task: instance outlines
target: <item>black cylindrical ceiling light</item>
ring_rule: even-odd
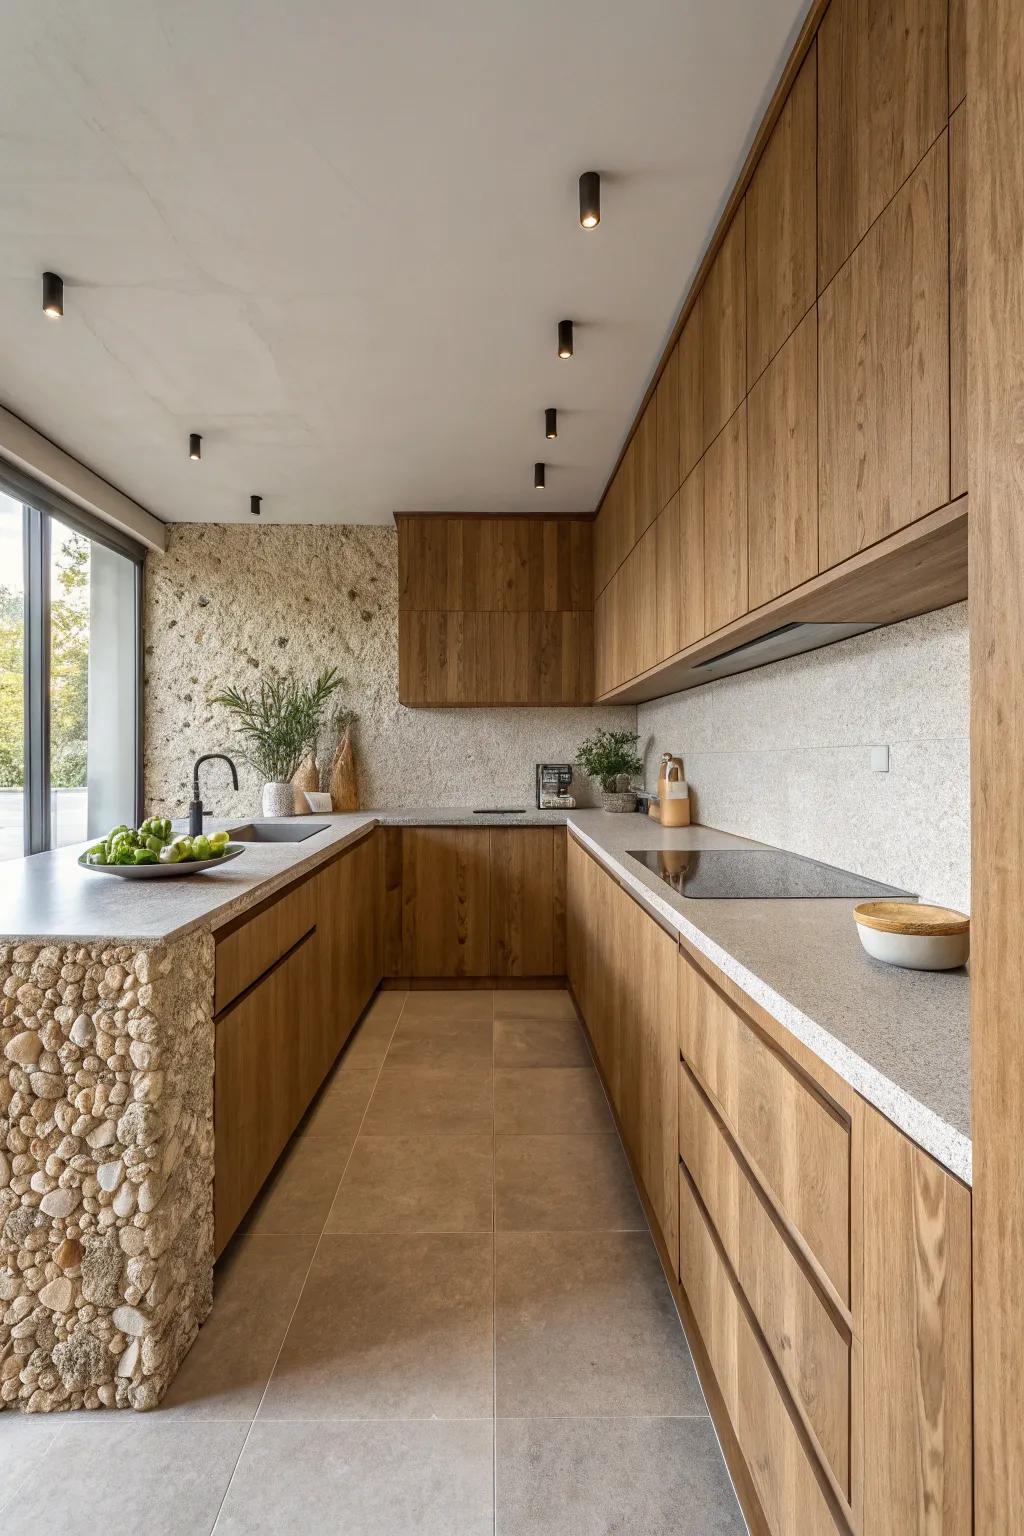
[[[545,435],[547,439],[552,440],[557,439],[557,411],[555,407],[550,407],[545,409]]]
[[[558,322],[558,357],[563,358],[571,358],[573,354],[573,321],[565,319]]]
[[[47,317],[55,319],[63,317],[64,312],[63,299],[63,280],[58,274],[48,271],[43,274],[42,282],[43,294],[43,312]]]
[[[584,229],[592,229],[600,223],[600,175],[595,171],[589,171],[582,174],[579,179],[579,222]]]
[[[250,496],[250,513],[258,517],[261,513],[261,507],[262,497],[254,494]]]
[[[534,468],[534,489],[545,489],[545,463],[541,462],[536,462]]]
[[[195,461],[201,460],[201,434],[193,432],[189,436],[189,456],[190,460]]]

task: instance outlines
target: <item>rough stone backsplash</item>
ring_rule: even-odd
[[[108,1406],[154,1408],[210,1311],[213,1261],[213,938],[201,932],[176,945],[148,948],[72,943],[0,945],[0,1404],[39,1413]]]
[[[398,702],[398,599],[397,534],[392,528],[348,525],[188,525],[172,527],[167,552],[147,558],[145,618],[145,784],[148,810],[180,816],[191,797],[191,764],[201,752],[233,749],[230,719],[206,700],[229,684],[253,683],[265,668],[292,669],[309,676],[333,664],[347,681],[338,698],[356,710],[361,803],[365,807],[532,804],[535,762],[573,760],[580,741],[598,724],[635,726],[635,708],[410,710]],[[224,765],[212,765],[204,772],[203,801],[215,815],[249,815],[259,811],[260,776],[239,761],[242,790],[235,796]],[[319,758],[327,771],[334,737],[327,735]],[[589,785],[575,786],[581,804],[588,801]]]

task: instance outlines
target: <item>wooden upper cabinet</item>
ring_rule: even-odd
[[[399,610],[482,612],[577,611],[592,607],[593,581],[593,522],[584,518],[487,517],[416,514],[397,518],[399,554]]]
[[[812,44],[753,176],[746,197],[747,381],[751,386],[816,301],[816,52]]]
[[[948,0],[832,0],[818,31],[818,286],[824,288],[941,133],[947,121],[949,106],[947,63]]]
[[[660,661],[702,638],[704,633],[704,466],[699,462],[660,515],[656,527],[655,575],[656,579],[657,655],[656,660]]]
[[[952,115],[949,125],[950,253],[950,498],[956,498],[968,491],[967,413],[967,184],[967,105],[964,101]]]
[[[634,436],[634,508],[633,541],[637,542],[654,520],[660,507],[658,497],[658,480],[657,415],[653,396],[642,416]]]
[[[749,607],[753,609],[818,574],[817,353],[817,316],[813,308],[752,388],[748,400],[748,531]]]
[[[670,353],[658,383],[652,404],[656,415],[657,435],[657,505],[659,511],[667,505],[679,487],[680,479],[679,380],[679,344]]]
[[[747,406],[745,400],[711,445],[704,457],[704,558],[705,632],[710,634],[748,611],[747,449]]]
[[[702,333],[702,300],[699,293],[679,338],[676,349],[677,357],[679,442],[679,464],[680,484],[702,457],[704,446]]]
[[[823,571],[948,501],[950,488],[949,399],[949,251],[947,141],[944,133],[819,299],[819,565]]]
[[[741,203],[711,267],[701,293],[704,446],[709,445],[735,411],[746,391],[745,205]]]

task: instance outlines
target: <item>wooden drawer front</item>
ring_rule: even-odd
[[[818,1091],[761,1038],[691,964],[680,956],[680,1046],[685,1059],[718,1108],[736,1142],[785,1215],[810,1248],[846,1305],[850,1303],[850,1139],[848,1122]]]
[[[746,1169],[741,1166],[726,1133],[684,1064],[679,1080],[679,1139],[681,1155],[786,1384],[805,1414],[840,1489],[850,1499],[850,1341],[831,1316],[802,1263],[783,1236]]]
[[[219,1255],[260,1188],[308,1103],[310,1090],[303,1080],[308,1054],[303,1035],[315,1022],[316,1010],[309,993],[315,986],[316,934],[300,943],[293,953],[217,1021],[215,1071],[215,1250]]]
[[[307,881],[273,901],[261,912],[217,941],[216,948],[215,1010],[219,1012],[262,975],[315,925],[313,882]]]
[[[844,1528],[831,1514],[830,1504],[792,1413],[720,1253],[685,1170],[680,1169],[680,1236],[681,1278],[730,1417],[759,1496],[771,1536],[834,1536]]]

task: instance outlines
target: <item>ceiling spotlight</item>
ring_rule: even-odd
[[[262,497],[254,494],[250,496],[250,511],[252,515],[259,516],[261,513],[261,507]]]
[[[545,464],[542,462],[536,462],[534,468],[534,489],[545,489]]]
[[[195,461],[201,460],[201,434],[193,432],[189,436],[189,456],[190,460]]]
[[[592,229],[600,223],[600,175],[595,171],[589,171],[582,174],[579,179],[579,222],[584,229]]]
[[[553,406],[545,409],[545,435],[547,439],[552,440],[557,439],[557,410]]]
[[[63,301],[63,282],[60,276],[52,272],[45,272],[42,279],[43,293],[43,311],[46,316],[54,319],[63,317],[64,312]]]
[[[573,354],[573,322],[569,320],[560,320],[558,324],[558,357],[563,358],[571,358]]]

